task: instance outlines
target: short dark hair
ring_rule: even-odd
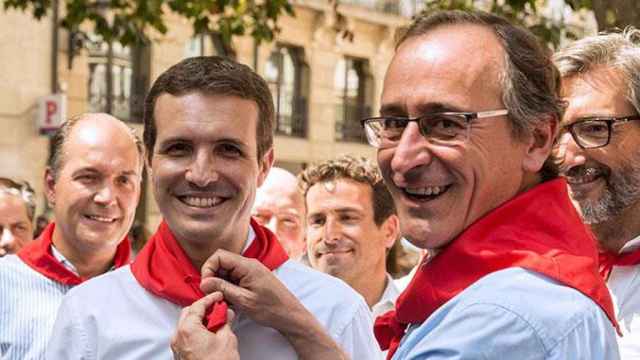
[[[370,160],[363,157],[353,157],[346,154],[335,159],[325,161],[311,166],[307,168],[298,175],[299,186],[304,196],[306,205],[306,196],[310,188],[315,184],[334,181],[342,179],[347,179],[370,186],[372,190],[372,199],[374,221],[377,226],[379,226],[392,215],[396,213],[396,209],[391,195],[383,181],[378,166]]]
[[[256,133],[258,162],[273,145],[274,104],[267,83],[249,67],[227,58],[216,56],[200,56],[186,59],[172,66],[157,78],[146,97],[144,107],[144,143],[148,153],[148,159],[151,160],[157,136],[157,131],[154,116],[155,103],[160,95],[167,93],[174,96],[180,96],[192,92],[215,95],[229,95],[255,101],[259,109]]]
[[[69,137],[74,127],[82,120],[91,117],[92,113],[85,113],[71,118],[64,122],[56,131],[51,138],[49,158],[48,159],[48,166],[54,179],[57,180],[59,172],[63,165],[64,159],[63,148]],[[129,126],[125,124],[129,130],[134,141],[138,152],[141,166],[144,166],[144,148],[142,142],[135,132],[135,130]]]
[[[423,35],[440,26],[463,24],[473,24],[483,26],[493,31],[505,51],[505,68],[500,77],[503,89],[502,100],[509,112],[508,116],[514,137],[520,139],[529,134],[535,125],[551,117],[559,121],[562,116],[563,104],[559,96],[560,86],[560,75],[552,61],[550,49],[546,48],[529,30],[513,24],[503,17],[481,11],[465,11],[453,10],[430,13],[424,12],[416,17],[412,23],[399,38],[396,48],[408,39]],[[557,177],[559,173],[557,161],[551,157],[545,163],[541,171],[541,177],[545,180]]]

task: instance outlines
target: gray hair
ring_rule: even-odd
[[[27,214],[31,222],[33,222],[36,208],[36,203],[34,190],[27,181],[16,181],[12,179],[8,178],[0,177],[0,194],[5,194],[17,197],[23,201],[27,210]]]
[[[505,67],[499,75],[503,90],[502,100],[509,113],[508,117],[511,124],[513,137],[522,139],[530,134],[534,127],[543,122],[558,120],[562,117],[562,103],[559,97],[560,81],[559,72],[552,62],[550,51],[542,45],[531,32],[521,27],[514,25],[502,17],[481,11],[455,11],[425,12],[416,17],[407,30],[402,34],[397,43],[397,48],[407,39],[423,35],[440,26],[464,24],[473,24],[483,26],[493,31],[504,49],[505,55]],[[558,168],[556,159],[548,159],[541,172],[543,180],[558,177]]]
[[[554,60],[563,78],[585,73],[598,66],[607,66],[619,71],[623,78],[626,86],[625,96],[639,114],[640,112],[640,30],[630,26],[621,31],[617,31],[606,33],[601,33],[597,35],[581,39],[572,43],[555,54]]]

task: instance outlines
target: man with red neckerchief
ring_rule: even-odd
[[[636,79],[640,71],[640,30],[629,28],[622,32],[616,32],[588,37],[575,42],[555,54],[555,61],[563,77],[562,96],[567,103],[562,125],[563,129],[557,149],[563,161],[563,174],[567,179],[571,196],[582,214],[583,220],[590,225],[600,244],[600,272],[606,281],[614,302],[616,315],[623,336],[618,338],[622,359],[640,359],[640,249],[640,134],[640,87]]]
[[[85,114],[65,122],[53,138],[51,165],[45,171],[45,188],[48,201],[53,207],[55,219],[36,240],[23,247],[16,255],[9,255],[0,259],[0,353],[1,359],[44,359],[46,345],[62,298],[71,288],[115,268],[128,264],[131,247],[126,236],[133,221],[140,193],[140,184],[144,160],[142,143],[124,123],[106,114]]]
[[[431,250],[406,289],[397,299],[395,310],[376,319],[376,337],[391,359],[618,359],[615,337],[616,325],[611,298],[597,270],[597,251],[594,239],[571,204],[564,180],[557,178],[558,169],[549,158],[557,131],[561,108],[557,92],[560,78],[548,55],[532,34],[497,16],[481,12],[450,11],[419,15],[400,39],[385,78],[381,102],[381,116],[362,120],[369,143],[377,148],[378,164],[396,204],[403,235],[417,247]]]
[[[372,359],[376,353],[369,310],[364,300],[344,283],[289,259],[275,235],[249,217],[257,189],[263,182],[273,164],[273,102],[266,82],[246,66],[221,57],[197,57],[184,60],[168,69],[155,81],[146,98],[144,138],[155,198],[164,220],[132,264],[74,289],[64,298],[47,354],[51,359],[162,359],[185,358],[189,353],[188,349],[172,349],[171,340],[178,325],[194,311],[204,317],[204,326],[243,359],[297,359],[299,353],[314,347],[315,337],[334,339],[353,359]],[[267,270],[273,281],[272,289],[287,290],[292,293],[283,307],[271,310],[288,312],[291,318],[300,319],[296,326],[288,327],[265,318],[266,313],[249,312],[231,299],[202,297],[200,268],[211,255],[225,252]],[[300,341],[300,328],[314,329],[314,334]],[[232,279],[237,273],[218,272],[212,275]],[[235,305],[235,316],[231,316],[227,305]],[[177,330],[177,338],[185,332]]]

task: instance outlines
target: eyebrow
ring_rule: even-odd
[[[365,212],[363,208],[351,207],[341,207],[343,208],[333,209],[329,212],[335,212],[340,214],[345,213],[351,213],[353,212],[361,214]],[[316,212],[308,213],[307,217],[315,216],[320,215],[325,213],[325,211],[320,211]]]
[[[175,137],[169,137],[159,142],[159,145],[164,145],[172,143],[176,143],[180,142],[187,143],[194,143],[193,139],[190,139],[182,137],[177,136]],[[226,138],[215,139],[214,143],[231,143],[245,148],[249,146],[246,143],[240,140],[235,138],[230,138],[228,137]]]
[[[458,106],[451,104],[440,102],[432,102],[430,103],[425,103],[421,104],[416,107],[416,113],[421,114],[425,114],[443,112],[466,112]],[[380,109],[380,115],[402,116],[406,116],[406,111],[404,106],[400,104],[396,103],[392,103],[383,105]]]

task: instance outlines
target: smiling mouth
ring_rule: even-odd
[[[113,223],[118,219],[114,218],[101,216],[93,215],[84,215],[85,218],[90,220],[98,222],[110,224],[108,223]]]
[[[179,201],[186,205],[191,207],[202,208],[211,208],[216,206],[226,201],[226,198],[218,197],[208,197],[186,196],[178,196]]]
[[[571,185],[582,185],[591,183],[601,178],[605,175],[604,171],[598,168],[589,167],[582,171],[578,174],[572,175],[567,176],[567,182]]]
[[[330,255],[340,255],[347,254],[352,252],[352,250],[343,250],[337,251],[327,251],[319,252],[316,257],[320,257]]]
[[[402,189],[403,193],[409,198],[415,201],[419,201],[423,202],[435,200],[447,192],[450,188],[451,184],[447,185],[439,186],[415,187],[408,187]]]

